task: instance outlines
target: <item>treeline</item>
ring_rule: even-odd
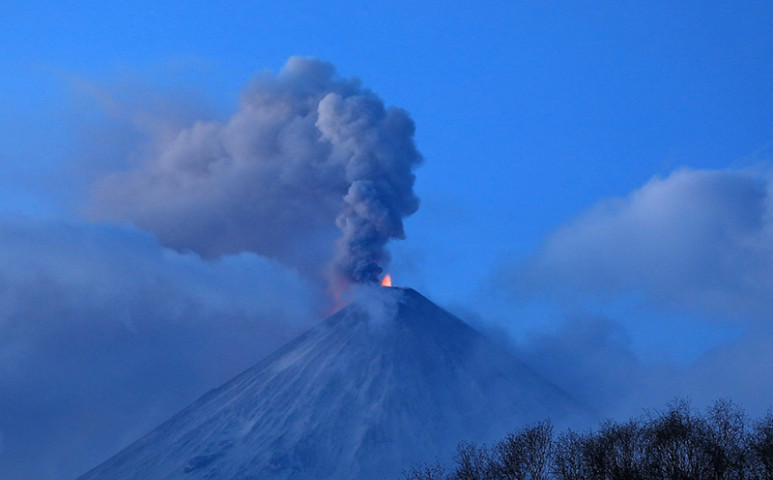
[[[510,434],[491,447],[472,444],[459,444],[452,465],[445,467],[439,464],[416,466],[403,473],[403,480],[773,480],[773,415],[750,421],[739,407],[729,401],[718,401],[703,413],[695,412],[686,400],[677,400],[661,412],[655,412],[621,423],[606,420],[597,430],[581,433],[569,430],[555,437],[550,421],[528,426]]]

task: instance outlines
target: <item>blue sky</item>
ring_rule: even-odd
[[[48,478],[68,478],[125,441],[125,421],[145,428],[255,360],[250,352],[267,352],[324,312],[324,292],[301,273],[249,251],[218,261],[164,249],[153,234],[128,223],[106,224],[95,218],[94,184],[110,172],[126,169],[146,148],[147,119],[181,130],[200,120],[227,122],[258,71],[278,72],[293,54],[330,61],[342,78],[356,77],[387,104],[404,108],[416,124],[415,142],[425,161],[415,171],[419,210],[405,219],[406,240],[390,244],[394,282],[415,288],[468,319],[510,333],[513,341],[545,371],[561,377],[586,378],[545,360],[558,349],[574,363],[593,354],[631,367],[627,374],[586,382],[587,397],[625,387],[634,401],[641,392],[619,377],[662,386],[647,403],[685,393],[695,397],[730,394],[755,409],[769,408],[749,361],[762,371],[773,359],[749,357],[771,339],[766,288],[773,278],[769,200],[773,123],[773,6],[767,1],[651,3],[633,6],[614,2],[566,3],[496,1],[471,4],[440,2],[232,2],[224,7],[202,2],[26,2],[5,6],[0,21],[0,127],[0,205],[4,242],[5,331],[0,331],[0,356],[18,359],[5,375],[27,375],[33,392],[46,392],[47,351],[55,335],[66,353],[94,327],[117,339],[130,324],[139,351],[166,364],[169,374],[143,384],[140,368],[132,370],[117,358],[103,362],[126,367],[145,408],[112,421],[106,431],[82,428],[114,439],[102,451],[83,447],[68,463],[51,452]],[[0,467],[21,478],[30,473],[8,458],[30,453],[39,439],[31,433],[15,443],[14,432],[31,430],[43,408],[64,432],[75,414],[61,405],[78,402],[64,386],[45,395],[63,399],[60,406],[21,409],[15,424],[1,418]],[[188,384],[168,382],[177,365],[188,361],[192,344],[213,355],[251,324],[257,333],[220,367],[206,367],[203,360],[187,370]],[[156,309],[136,308],[134,297],[172,278],[180,287]],[[100,382],[87,380],[92,357],[73,355],[72,368],[58,375],[107,396]],[[199,305],[202,327],[177,333],[175,319]],[[105,288],[77,303],[64,300],[92,283]],[[279,277],[270,301],[252,302],[251,295],[264,300],[268,273]],[[237,324],[231,334],[212,335],[223,315]],[[84,267],[80,244],[99,252]],[[722,371],[715,389],[708,387],[707,371]],[[168,342],[181,344],[160,356],[151,352]],[[65,302],[72,319],[52,319]],[[234,290],[234,304],[220,298],[221,290]],[[309,300],[300,311],[293,295]],[[133,264],[120,279],[122,260]],[[200,291],[220,291],[202,300]],[[21,393],[6,400],[18,406]],[[120,312],[105,305],[124,304]]]

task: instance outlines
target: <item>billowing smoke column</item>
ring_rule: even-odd
[[[206,257],[249,251],[272,257],[312,275],[333,275],[346,282],[376,282],[383,263],[389,259],[385,246],[390,238],[404,238],[402,218],[417,211],[419,201],[413,192],[413,169],[422,161],[413,141],[414,125],[405,110],[384,107],[382,100],[355,80],[338,78],[332,65],[315,59],[292,57],[277,75],[262,73],[244,92],[238,111],[226,122],[202,121],[175,133],[159,132],[150,153],[136,159],[129,169],[100,178],[95,189],[96,217],[127,220],[157,235],[164,244],[182,250],[192,250]]]

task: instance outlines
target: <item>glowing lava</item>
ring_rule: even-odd
[[[388,273],[387,275],[385,275],[381,282],[381,286],[387,287],[391,287],[392,285],[391,277]]]

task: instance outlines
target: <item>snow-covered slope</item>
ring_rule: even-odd
[[[140,440],[85,475],[80,480],[180,479],[303,480],[396,479],[403,468],[419,461],[446,460],[459,441],[492,439],[523,422],[576,412],[577,406],[563,392],[540,378],[495,344],[412,289],[378,288],[362,300],[347,307],[221,387],[211,391]]]

